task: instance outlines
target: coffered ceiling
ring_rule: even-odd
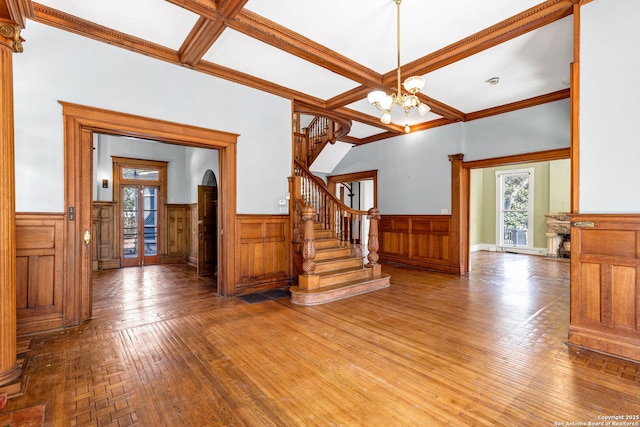
[[[411,125],[412,131],[474,119],[569,97],[569,71],[573,56],[573,21],[571,16],[576,0],[446,0],[403,0],[401,7],[401,59],[403,79],[411,75],[421,75],[427,80],[420,99],[430,105],[432,111],[422,118],[414,111],[407,118],[402,112],[394,113],[391,125],[381,124],[377,110],[365,98],[372,89],[396,90],[396,5],[394,0],[109,0],[42,0],[33,4],[34,20],[151,56],[291,99],[301,108],[324,111],[352,119],[353,125],[345,142],[362,144],[402,133],[405,124]],[[486,83],[492,77],[499,77],[499,84]]]

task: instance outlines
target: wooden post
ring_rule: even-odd
[[[20,29],[15,23],[5,20],[0,20],[0,178],[0,385],[8,384],[20,376],[23,371],[17,366],[16,349],[17,319],[16,311],[17,307],[16,298],[16,251],[15,218],[15,173],[14,132],[12,60],[13,52],[22,52],[22,45],[20,35]]]
[[[374,269],[374,275],[376,276],[381,274],[381,265],[377,262],[379,258],[377,251],[379,250],[378,228],[378,224],[381,217],[378,209],[374,207],[369,209],[367,217],[370,221],[368,243],[368,248],[369,252],[367,256],[368,261],[367,267]]]
[[[448,155],[451,165],[451,214],[450,237],[450,263],[456,266],[459,274],[466,274],[469,270],[469,198],[470,174],[469,169],[463,166],[463,154]]]
[[[308,290],[317,288],[319,284],[319,276],[314,274],[316,265],[314,260],[316,255],[314,227],[316,212],[312,206],[307,205],[302,212],[302,220],[304,224],[304,229],[302,246],[302,250],[303,264],[302,262],[303,275],[299,276],[299,285],[300,289]]]

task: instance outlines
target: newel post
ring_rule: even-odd
[[[374,207],[370,209],[369,208],[367,218],[370,220],[368,242],[368,248],[369,252],[367,256],[368,262],[365,267],[374,268],[374,275],[381,275],[381,265],[377,262],[379,258],[377,251],[379,250],[378,228],[378,224],[381,217],[378,209]]]
[[[299,288],[307,290],[317,288],[319,283],[319,276],[315,274],[315,267],[316,265],[314,260],[316,255],[314,228],[316,213],[315,209],[311,206],[305,206],[301,215],[304,225],[302,247],[302,254],[303,260],[302,265],[303,275],[299,276]]]

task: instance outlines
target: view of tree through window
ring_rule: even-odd
[[[500,245],[509,246],[530,246],[530,226],[532,207],[532,198],[530,198],[531,174],[529,171],[513,171],[511,172],[501,172],[497,173],[499,180],[500,209],[499,216]]]

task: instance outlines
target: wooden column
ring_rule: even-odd
[[[463,166],[463,154],[456,154],[448,156],[451,163],[451,215],[450,238],[450,257],[451,263],[457,265],[459,274],[466,274],[469,270],[469,215],[469,188],[470,184],[469,175],[469,170]]]
[[[5,20],[0,20],[0,178],[0,386],[9,383],[21,375],[21,369],[17,366],[16,349],[16,249],[15,226],[15,171],[14,136],[12,58],[13,52],[22,52],[22,45],[20,37],[20,29],[15,23]]]

